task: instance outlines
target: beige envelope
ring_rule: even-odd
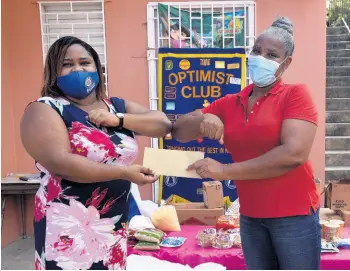
[[[143,166],[147,167],[151,169],[158,175],[162,175],[179,177],[194,178],[201,178],[194,170],[189,171],[185,170],[192,164],[204,158],[204,152],[184,151],[172,150],[149,148],[145,148]]]

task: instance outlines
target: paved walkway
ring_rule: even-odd
[[[29,237],[26,239],[20,239],[12,243],[1,249],[1,270],[34,270],[34,256],[35,252],[34,247],[34,237]]]

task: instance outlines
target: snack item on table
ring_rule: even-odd
[[[350,249],[350,238],[346,238],[348,239],[340,239],[337,245],[338,248]]]
[[[213,240],[215,237],[216,233],[216,229],[212,228],[208,228],[199,232],[196,237],[199,245],[204,248],[207,247],[211,247],[212,245]]]
[[[324,239],[328,242],[333,242],[337,240],[338,239],[337,234],[338,236],[338,231],[340,227],[341,226],[337,224],[327,223],[324,226],[323,239]]]
[[[133,217],[132,218],[129,223],[128,227],[132,229],[140,230],[148,228],[154,228],[154,226],[152,223],[150,218],[141,215],[137,215]]]
[[[141,250],[152,251],[159,250],[160,248],[159,244],[155,243],[141,241],[137,243],[134,247],[135,250]]]
[[[155,227],[163,231],[169,231],[176,232],[181,231],[180,225],[175,207],[168,205],[164,205],[166,206],[162,206],[153,212],[152,217],[152,222]]]
[[[179,247],[183,245],[186,239],[185,237],[166,237],[160,244],[160,246],[165,247],[173,248],[174,247]]]
[[[320,221],[319,219],[319,223],[321,226],[322,230],[322,234],[323,236],[324,229],[324,225],[328,223],[329,221],[321,219]]]
[[[242,248],[242,245],[240,233],[235,233],[237,234],[231,234],[231,238],[233,243],[233,247],[240,248]]]
[[[233,234],[240,234],[240,229],[238,228],[233,228],[235,229],[230,229],[226,230],[226,233]]]
[[[225,200],[225,206],[226,211],[225,213],[226,215],[230,215],[234,216],[239,217],[239,210],[240,208],[239,199],[237,199],[231,204],[230,205],[229,197],[226,197],[224,198],[228,200]]]
[[[231,237],[233,243],[233,247],[241,248],[242,246],[240,234],[240,229],[238,228],[234,228],[236,229],[230,229],[225,231],[225,233],[228,233]]]
[[[223,231],[218,231],[212,243],[212,247],[219,249],[224,249],[231,248],[233,245],[233,240],[232,236],[228,233]]]
[[[336,219],[332,219],[334,220],[330,220],[329,223],[339,225],[339,228],[337,233],[337,237],[340,238],[341,238],[342,234],[342,232],[345,222],[342,220]]]
[[[338,248],[334,245],[336,244],[332,242],[327,242],[326,240],[322,239],[321,242],[321,253],[335,253],[339,252]]]
[[[159,244],[163,238],[165,234],[161,231],[157,229],[143,229],[145,230],[140,230],[135,233],[135,236],[137,240],[141,241],[154,243]]]
[[[228,229],[239,228],[239,217],[227,215],[224,215],[219,217],[216,223],[216,229],[221,229],[226,230]]]

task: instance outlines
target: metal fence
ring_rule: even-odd
[[[343,25],[341,20],[343,17],[348,26],[350,25],[350,0],[330,0],[328,1],[327,20],[327,25],[330,26]]]

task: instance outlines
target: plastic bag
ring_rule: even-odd
[[[138,216],[135,216],[130,220],[128,228],[130,229],[141,230],[148,228],[155,228],[150,219],[147,217],[140,215],[136,215]]]
[[[335,243],[329,242],[328,242],[324,239],[322,239],[321,242],[321,253],[335,253],[339,252],[338,248],[337,248]]]
[[[230,206],[226,211],[225,213],[226,215],[230,215],[234,216],[239,217],[239,212],[240,206],[239,199],[236,199]]]
[[[348,239],[343,239],[339,240],[338,244],[337,242],[337,247],[340,248],[346,249],[350,249],[350,238],[346,238]]]
[[[232,240],[233,245],[232,247],[238,248],[242,248],[241,238],[240,233],[240,229],[238,228],[234,228],[236,229],[231,229],[224,231],[229,234]]]
[[[140,230],[135,233],[135,238],[140,241],[149,242],[159,244],[163,238],[165,234],[161,231],[156,229],[143,229],[145,230]]]
[[[216,234],[216,229],[211,228],[207,228],[199,232],[196,237],[197,241],[199,245],[200,246],[204,248],[207,247],[211,247]]]
[[[137,243],[134,247],[135,250],[141,250],[152,251],[159,250],[160,248],[159,244],[155,243],[141,241]]]
[[[212,243],[212,247],[219,249],[227,249],[233,247],[233,240],[232,235],[224,231],[219,231],[215,236]]]
[[[185,237],[166,237],[160,244],[160,246],[165,247],[172,248],[179,247],[183,245],[186,239]]]
[[[217,230],[221,229],[225,230],[230,229],[239,228],[239,217],[227,215],[224,215],[219,217],[216,223],[216,228]]]
[[[173,206],[167,205],[165,206],[161,206],[160,208],[153,212],[152,217],[152,222],[156,228],[166,232],[169,231],[173,232],[177,232],[181,231],[180,225],[175,207]]]

